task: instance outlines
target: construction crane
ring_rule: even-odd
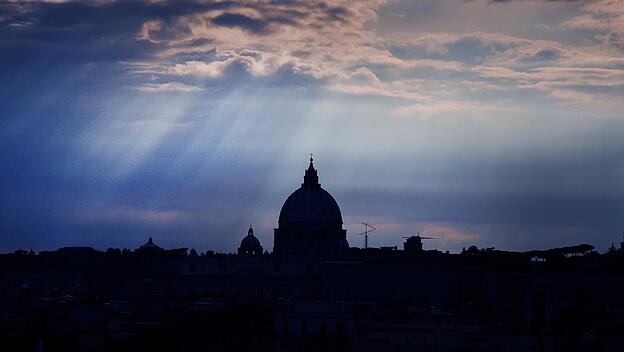
[[[364,248],[367,249],[368,247],[368,234],[376,230],[377,229],[373,226],[367,223],[361,222],[361,224],[365,226],[365,230],[364,232],[359,234],[364,236]]]
[[[421,252],[423,249],[423,244],[422,240],[438,239],[437,237],[433,237],[423,236],[420,235],[420,232],[418,232],[417,235],[407,236],[403,236],[406,240],[404,244],[404,249],[405,251],[414,253],[415,252]]]
[[[408,239],[413,237],[417,237],[417,238],[430,240],[431,239],[440,239],[437,237],[433,237],[421,236],[419,231],[416,236],[403,236],[404,239]]]

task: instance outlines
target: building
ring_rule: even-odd
[[[403,246],[405,251],[411,253],[415,253],[422,252],[423,248],[422,238],[419,236],[409,236],[405,241]]]
[[[253,229],[250,224],[247,236],[242,239],[240,247],[238,249],[238,255],[259,255],[263,253],[263,248],[260,244],[259,240],[255,237],[253,233]]]
[[[459,254],[423,249],[423,240],[433,239],[419,234],[405,239],[404,247],[348,248],[339,207],[333,197],[321,188],[311,159],[302,186],[284,202],[275,234],[275,253],[265,253],[251,225],[236,254],[161,248],[150,238],[136,250],[109,248],[105,252],[89,247],[67,247],[54,251],[18,251],[0,255],[0,351],[206,351],[384,351],[505,351],[509,352],[624,351],[624,253],[615,249],[601,255],[589,244],[525,252],[511,252],[473,246]]]
[[[138,248],[140,251],[147,252],[158,252],[163,251],[163,248],[162,248],[153,242],[153,240],[151,236],[149,236],[147,243],[146,243],[142,245]]]
[[[274,243],[273,252],[277,255],[299,255],[332,256],[345,252],[349,247],[346,237],[346,230],[342,228],[343,222],[341,212],[337,203],[331,194],[322,188],[319,182],[319,178],[311,156],[309,167],[305,172],[304,181],[299,189],[295,190],[286,200],[281,209],[278,222],[278,228],[274,230]]]

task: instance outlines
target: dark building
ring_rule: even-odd
[[[340,208],[332,195],[321,187],[318,176],[311,156],[309,167],[305,172],[304,181],[299,188],[288,197],[281,209],[278,222],[278,228],[274,230],[274,243],[273,252],[278,255],[302,255],[331,256],[343,254],[349,247],[346,237],[346,230],[342,228],[343,222]]]
[[[404,249],[405,251],[410,253],[421,252],[423,249],[423,245],[422,240],[420,236],[412,236],[408,238],[407,238],[405,242],[404,243]]]
[[[236,254],[189,251],[185,248],[160,248],[151,238],[136,250],[110,248],[104,252],[88,247],[67,247],[54,251],[18,251],[0,255],[0,351],[295,351],[418,351],[596,352],[624,352],[624,251],[614,248],[602,255],[589,244],[524,252],[499,251],[493,248],[481,249],[471,246],[459,254],[423,249],[423,241],[432,238],[419,235],[407,238],[403,248],[348,248],[339,207],[333,197],[321,188],[311,159],[302,186],[284,202],[275,234],[275,253],[266,253],[250,227]]]
[[[138,250],[146,252],[158,252],[163,250],[163,248],[162,248],[153,242],[153,240],[151,236],[149,236],[147,243],[144,244],[139,247]]]
[[[238,250],[238,255],[259,255],[263,253],[263,248],[260,244],[259,240],[254,236],[253,232],[253,228],[250,226],[248,233],[246,237],[244,237]]]

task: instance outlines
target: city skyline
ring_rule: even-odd
[[[362,247],[362,222],[372,223],[378,230],[369,239],[371,246],[394,246],[417,232],[441,238],[425,245],[453,253],[471,245],[512,250],[541,249],[588,243],[601,252],[620,240],[624,225],[624,143],[621,138],[624,89],[624,3],[616,0],[578,1],[447,1],[175,1],[9,1],[0,3],[0,188],[0,253],[23,249],[47,250],[67,246],[137,248],[150,234],[160,246],[234,252],[251,223],[263,247],[270,250],[281,204],[301,183],[309,154],[313,152],[321,183],[336,199],[341,208],[349,245]]]

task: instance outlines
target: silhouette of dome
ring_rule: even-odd
[[[313,163],[314,159],[310,158],[309,168],[305,172],[304,181],[299,189],[295,190],[286,200],[281,209],[278,221],[278,228],[274,230],[274,253],[285,254],[301,254],[332,255],[343,251],[349,247],[346,237],[346,231],[342,227],[343,222],[340,208],[332,195],[322,188],[318,181],[318,175]]]
[[[245,237],[242,239],[240,247],[243,248],[247,249],[256,248],[260,246],[260,243],[258,239],[254,236],[252,231],[252,234]]]
[[[250,225],[247,236],[242,239],[238,252],[240,254],[262,254],[263,248],[260,243],[260,242],[253,234],[253,230]]]
[[[313,160],[311,157],[309,168],[305,171],[304,182],[300,188],[293,192],[287,199],[283,205],[278,220],[280,228],[291,227],[299,227],[303,226],[310,227],[341,227],[343,223],[340,209],[336,201],[331,194],[322,188],[318,181],[318,176],[313,164]]]
[[[139,247],[140,250],[151,250],[158,251],[162,250],[162,248],[154,243],[151,236],[149,236],[148,241],[148,242],[144,244]]]

